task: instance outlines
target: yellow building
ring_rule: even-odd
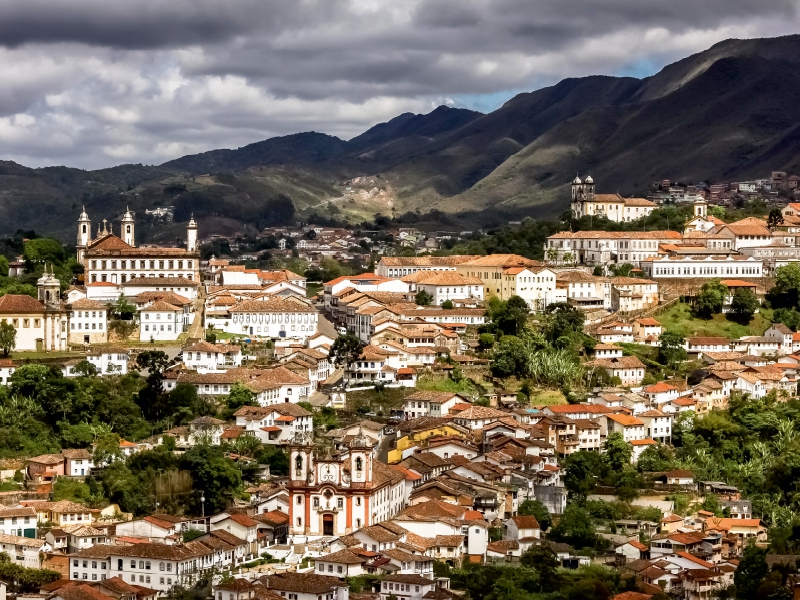
[[[512,254],[495,254],[477,258],[456,266],[457,272],[463,276],[480,278],[484,287],[484,298],[488,299],[493,296],[506,300],[515,295],[524,298],[532,310],[541,310],[547,305],[555,301],[556,274],[540,262]]]
[[[408,449],[423,445],[428,438],[439,436],[451,436],[469,440],[470,434],[468,430],[452,423],[447,424],[445,419],[430,417],[423,417],[402,423],[398,427],[398,435],[405,434],[397,439],[395,450],[389,450],[388,459],[389,464],[397,464],[403,460],[403,452]]]

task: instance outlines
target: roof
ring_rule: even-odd
[[[623,414],[607,414],[606,418],[616,422],[624,426],[642,426],[645,424],[641,420],[635,417]]]
[[[511,518],[512,522],[516,524],[519,529],[540,529],[540,526],[535,516],[520,516],[518,515]]]
[[[659,393],[673,391],[677,391],[677,388],[662,381],[655,384],[645,387],[643,391],[647,393]]]
[[[96,301],[83,298],[76,301],[70,304],[71,309],[84,310],[107,310],[108,306],[101,302]]]
[[[27,295],[21,294],[6,294],[0,298],[0,313],[6,313],[10,314],[17,313],[43,313],[45,309],[44,305],[39,301]]]
[[[592,366],[605,368],[608,369],[644,369],[645,365],[641,362],[639,358],[635,356],[621,356],[623,357],[605,358],[596,358],[585,363],[585,366],[592,367]]]
[[[195,287],[199,285],[197,282],[183,277],[140,277],[136,278],[133,278],[122,284],[124,286],[157,286],[161,287],[166,286],[176,286]]]
[[[345,585],[338,578],[306,573],[287,572],[264,576],[261,580],[267,582],[269,589],[290,592],[296,592],[310,594],[321,594],[330,593],[333,589]]]
[[[319,556],[316,560],[319,562],[327,562],[345,564],[361,564],[367,561],[367,558],[358,556],[349,549],[345,549],[331,554]]]
[[[142,308],[140,312],[179,312],[183,310],[162,300],[157,300],[150,305],[144,308]]]
[[[509,416],[509,413],[491,407],[475,406],[470,406],[470,408],[464,410],[454,415],[453,419],[460,419],[473,420],[484,419],[501,418]]]
[[[318,311],[313,307],[301,301],[292,300],[276,297],[270,297],[262,300],[249,300],[240,302],[229,310],[229,312],[236,313],[240,312],[253,313],[277,312],[286,313],[315,313]]]

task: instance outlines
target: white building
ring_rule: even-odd
[[[161,340],[176,340],[184,330],[184,326],[182,316],[183,310],[160,300],[140,311],[140,341]]]
[[[107,318],[108,314],[108,306],[104,303],[86,299],[80,299],[68,306],[70,331],[69,336],[69,344],[103,344],[108,342]]]
[[[120,347],[103,347],[101,348],[91,348],[87,356],[88,362],[95,366],[99,374],[111,374],[124,375],[128,373],[128,362],[130,358],[128,349]]]
[[[732,256],[697,256],[693,257],[669,256],[647,259],[640,264],[646,276],[656,279],[663,278],[706,278],[737,276],[754,277],[763,277],[763,261],[755,258],[739,255]]]
[[[603,217],[616,222],[631,222],[648,215],[658,206],[654,203],[643,198],[624,198],[618,194],[595,194],[595,185],[591,176],[587,176],[582,182],[580,177],[576,176],[572,183],[572,198],[571,207],[574,218],[579,219],[585,216],[594,216]]]
[[[308,339],[317,333],[318,313],[314,307],[299,299],[274,297],[261,300],[242,301],[229,309],[227,317],[216,317],[207,319],[207,325],[226,332],[258,338],[264,338],[304,344]]]
[[[277,444],[289,442],[297,433],[309,433],[313,431],[313,421],[312,414],[299,405],[290,403],[280,403],[265,407],[244,406],[235,412],[236,425],[256,437],[263,443]]]
[[[413,284],[417,291],[424,291],[431,295],[433,305],[440,306],[446,301],[456,301],[471,298],[482,300],[484,290],[482,280],[476,277],[468,277],[455,272],[422,272],[403,279]]]
[[[241,347],[237,345],[212,344],[203,340],[183,349],[183,361],[187,368],[202,372],[217,372],[241,366],[243,358]]]
[[[41,568],[40,552],[47,550],[46,543],[44,540],[5,534],[0,534],[0,552],[4,552],[8,555],[11,562],[17,565],[28,568],[37,569]]]

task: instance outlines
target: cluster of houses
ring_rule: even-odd
[[[545,245],[545,256],[551,264],[578,264],[605,269],[630,264],[634,272],[654,280],[694,279],[699,278],[756,279],[773,274],[776,268],[800,260],[800,246],[797,235],[800,230],[800,204],[788,203],[781,208],[782,222],[768,225],[766,218],[750,217],[729,223],[709,213],[707,200],[700,195],[693,202],[695,216],[684,225],[683,234],[673,230],[651,231],[612,231],[594,230],[560,232],[549,237]],[[576,216],[596,215],[618,222],[633,221],[648,215],[658,206],[653,202],[639,198],[623,198],[618,195],[594,194],[594,181],[576,179],[573,183],[572,213]]]
[[[689,386],[685,380],[669,380],[642,387],[645,376],[645,366],[637,356],[624,355],[623,342],[658,346],[662,327],[654,318],[638,318],[629,323],[618,321],[608,323],[597,329],[595,335],[599,342],[594,348],[595,357],[584,365],[591,369],[602,369],[609,377],[619,379],[618,383],[629,388],[643,397],[639,407],[656,407],[664,412],[674,413],[689,410],[703,415],[714,408],[726,409],[732,391],[737,391],[759,399],[774,390],[781,398],[796,394],[798,365],[800,361],[800,333],[794,332],[782,323],[774,323],[760,336],[745,336],[733,340],[723,337],[688,337],[683,346],[690,359],[703,361],[702,382]]]

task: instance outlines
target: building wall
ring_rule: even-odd
[[[144,311],[140,313],[140,341],[161,340],[176,340],[183,331],[183,320],[180,312]]]

